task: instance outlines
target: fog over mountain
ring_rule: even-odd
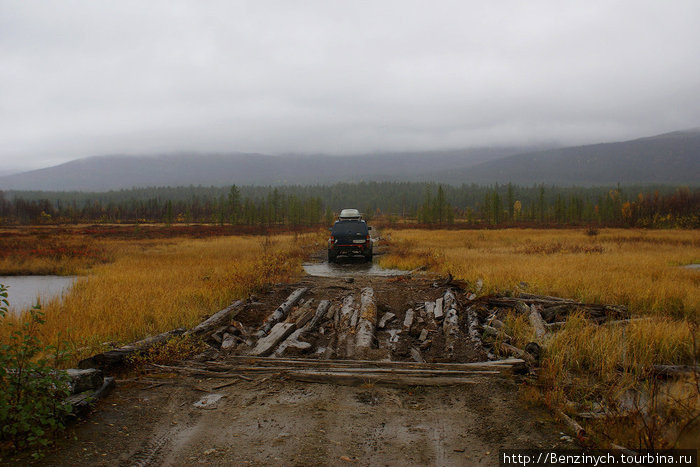
[[[382,181],[432,181],[454,184],[470,183],[483,184],[512,182],[525,185],[544,183],[565,186],[653,183],[698,185],[700,170],[700,130],[688,130],[628,141],[543,150],[519,147],[488,148],[412,153],[395,153],[347,156],[309,155],[274,156],[242,153],[218,154],[184,154],[149,156],[123,156],[117,155],[85,158],[52,167],[0,177],[0,190],[15,190],[102,191],[134,187],[200,185],[208,186],[253,185],[329,184],[337,182]]]
[[[198,153],[329,154],[427,153],[457,148],[491,147],[500,148],[555,144],[559,147],[626,140],[700,125],[700,99],[696,98],[700,79],[700,4],[697,0],[565,2],[555,0],[479,2],[448,0],[378,0],[370,2],[181,0],[59,1],[24,0],[0,3],[0,169],[38,169],[94,155]],[[198,170],[188,167],[193,178]]]

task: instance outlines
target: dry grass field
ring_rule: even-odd
[[[239,298],[243,298],[267,285],[290,280],[301,273],[301,260],[307,254],[309,245],[317,241],[317,234],[258,236],[224,236],[205,239],[175,237],[160,239],[139,238],[133,239],[88,237],[71,231],[58,234],[35,234],[9,240],[20,246],[2,262],[2,274],[23,273],[49,273],[83,274],[61,304],[57,300],[41,305],[47,322],[42,331],[45,342],[68,341],[77,358],[105,347],[104,343],[130,342],[146,336],[179,327],[188,327]],[[41,254],[47,243],[70,253],[48,257]],[[87,257],[80,252],[88,250],[96,253],[93,257]],[[8,329],[0,329],[0,336]]]
[[[653,231],[604,229],[593,235],[583,230],[513,230],[476,231],[402,230],[390,232],[391,254],[380,259],[383,266],[410,269],[427,266],[434,271],[473,283],[482,278],[485,293],[526,291],[531,293],[572,298],[582,301],[626,305],[634,316],[648,318],[625,325],[599,326],[578,315],[569,319],[561,331],[548,334],[538,342],[545,350],[535,391],[523,392],[552,406],[572,410],[572,406],[616,415],[591,423],[604,443],[614,441],[627,446],[658,447],[681,446],[698,447],[697,417],[700,404],[700,386],[695,378],[662,385],[654,374],[654,365],[692,365],[699,359],[698,313],[700,304],[700,271],[680,266],[700,262],[700,234],[696,231]],[[506,322],[507,332],[521,348],[536,337],[527,317],[514,314]],[[619,417],[621,413],[630,414],[630,407],[639,417]]]

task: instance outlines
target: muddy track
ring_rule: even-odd
[[[498,448],[573,447],[560,439],[562,429],[545,410],[526,406],[520,400],[514,363],[483,363],[497,359],[470,331],[470,294],[431,277],[398,275],[388,276],[362,273],[372,266],[351,263],[338,265],[334,277],[306,276],[296,284],[279,284],[243,302],[234,319],[210,338],[211,349],[191,361],[149,369],[144,375],[122,377],[115,392],[100,404],[93,415],[76,426],[55,452],[39,463],[47,465],[110,465],[133,466],[170,465],[418,465],[498,465]],[[276,312],[291,299],[294,303],[272,320]]]

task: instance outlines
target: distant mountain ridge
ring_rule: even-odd
[[[454,184],[470,183],[485,184],[512,182],[527,185],[542,183],[564,186],[579,185],[584,186],[621,184],[686,184],[695,186],[700,184],[700,128],[627,141],[551,149],[538,149],[519,147],[474,148],[461,150],[346,156],[304,155],[274,156],[244,153],[198,155],[186,154],[155,156],[99,156],[76,160],[52,167],[0,177],[0,190],[102,191],[136,187],[201,185],[205,186],[250,185],[302,185],[368,181],[431,181]]]
[[[527,149],[522,147],[498,147],[416,153],[392,153],[350,156],[300,155],[274,156],[250,153],[210,154],[178,154],[155,156],[130,156],[118,155],[89,157],[46,168],[0,177],[0,190],[100,191],[136,187],[201,185],[206,186],[255,185],[325,184],[338,182],[381,181],[419,181],[432,180],[436,173],[456,167],[465,168],[484,161],[518,153]]]
[[[449,171],[437,175],[440,179],[453,183],[509,183],[524,184],[541,183],[565,186],[578,185],[584,186],[622,184],[681,184],[700,185],[700,128],[621,142],[596,144],[539,151],[515,155],[481,163],[467,169]]]

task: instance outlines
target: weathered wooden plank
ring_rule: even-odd
[[[258,340],[255,348],[251,351],[251,355],[258,356],[266,356],[271,354],[276,346],[293,332],[296,328],[296,323],[277,323],[270,331],[268,335]]]

